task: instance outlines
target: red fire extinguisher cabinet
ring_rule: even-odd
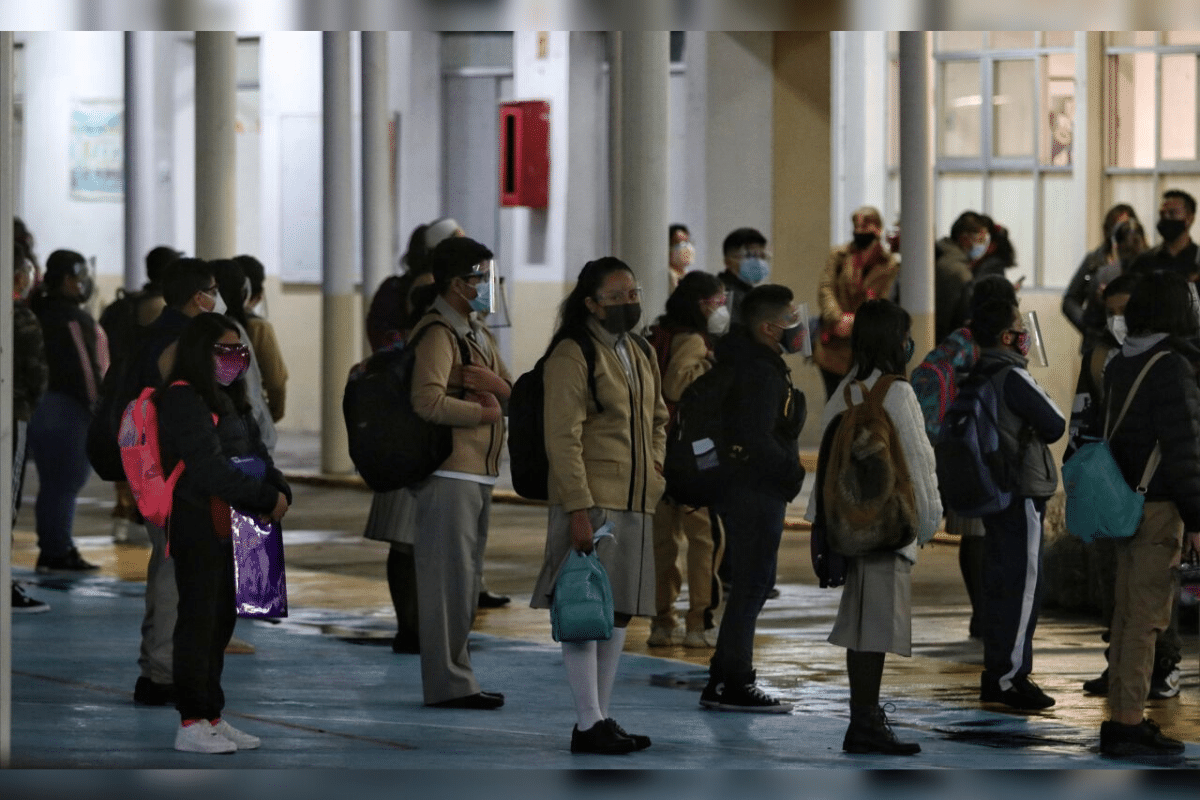
[[[544,208],[548,205],[549,175],[549,103],[545,101],[515,101],[500,104],[500,177],[500,205],[506,207],[521,207]]]

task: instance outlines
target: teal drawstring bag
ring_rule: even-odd
[[[551,637],[557,642],[581,642],[611,639],[614,623],[614,605],[611,587],[606,570],[599,560],[594,546],[592,552],[586,554],[572,549],[568,554],[557,579],[551,602]],[[593,544],[605,536],[611,537],[611,523],[607,523],[593,534]]]
[[[1152,365],[1167,354],[1163,351],[1151,358],[1141,371],[1130,390],[1115,425],[1107,427],[1112,403],[1106,411],[1105,440],[1084,445],[1062,467],[1063,481],[1066,494],[1066,525],[1070,533],[1086,542],[1101,538],[1118,539],[1131,537],[1135,534],[1142,518],[1145,495],[1148,486],[1161,460],[1161,447],[1157,444],[1152,452],[1136,490],[1130,489],[1109,449],[1108,441],[1124,419],[1132,400]]]

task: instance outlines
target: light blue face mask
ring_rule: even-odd
[[[750,284],[759,284],[765,281],[768,277],[770,273],[769,263],[764,259],[757,257],[749,256],[741,259],[739,272],[741,279]]]
[[[983,256],[990,244],[990,237],[984,241],[974,244],[969,251],[969,256],[972,261],[977,260]]]
[[[475,288],[477,293],[476,297],[469,301],[471,308],[476,311],[482,313],[489,313],[491,310],[491,285],[490,281],[481,281]]]

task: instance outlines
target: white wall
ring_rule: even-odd
[[[728,233],[739,227],[756,227],[769,241],[772,237],[773,189],[773,34],[769,32],[710,32],[707,36],[707,78],[705,183],[707,200],[706,228],[704,242],[707,255],[703,267],[717,273],[723,268],[721,244]],[[803,192],[805,187],[795,187],[797,192]]]
[[[97,258],[97,272],[103,276],[121,276],[124,262],[124,202],[73,200],[70,195],[69,172],[70,123],[73,100],[122,100],[124,93],[123,33],[119,32],[41,32],[24,34],[26,74],[24,117],[24,183],[18,190],[25,221],[35,237],[37,254],[42,261],[55,249],[71,249]]]
[[[886,215],[886,142],[887,72],[886,31],[836,31],[831,33],[833,54],[832,75],[832,195],[830,207],[830,244],[844,243],[851,238],[852,225],[849,214],[862,205],[871,205],[881,210],[886,225],[891,222]]]

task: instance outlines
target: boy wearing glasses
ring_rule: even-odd
[[[1030,339],[1017,306],[1004,298],[987,301],[976,309],[969,330],[982,350],[973,374],[982,374],[994,383],[998,400],[998,420],[1002,455],[1011,468],[1013,498],[1007,509],[982,517],[985,533],[983,564],[983,630],[985,666],[981,678],[981,702],[1001,703],[1017,709],[1034,710],[1051,707],[1056,702],[1028,678],[1032,668],[1032,641],[1037,622],[1043,584],[1041,562],[1046,501],[1056,492],[1058,481],[1056,465],[1047,445],[1058,440],[1066,430],[1066,418],[1026,370]]]
[[[717,275],[726,288],[728,306],[733,322],[739,321],[739,312],[743,298],[755,286],[766,283],[770,274],[770,253],[766,250],[767,239],[755,228],[743,227],[735,230],[726,237],[723,243],[724,270]]]

